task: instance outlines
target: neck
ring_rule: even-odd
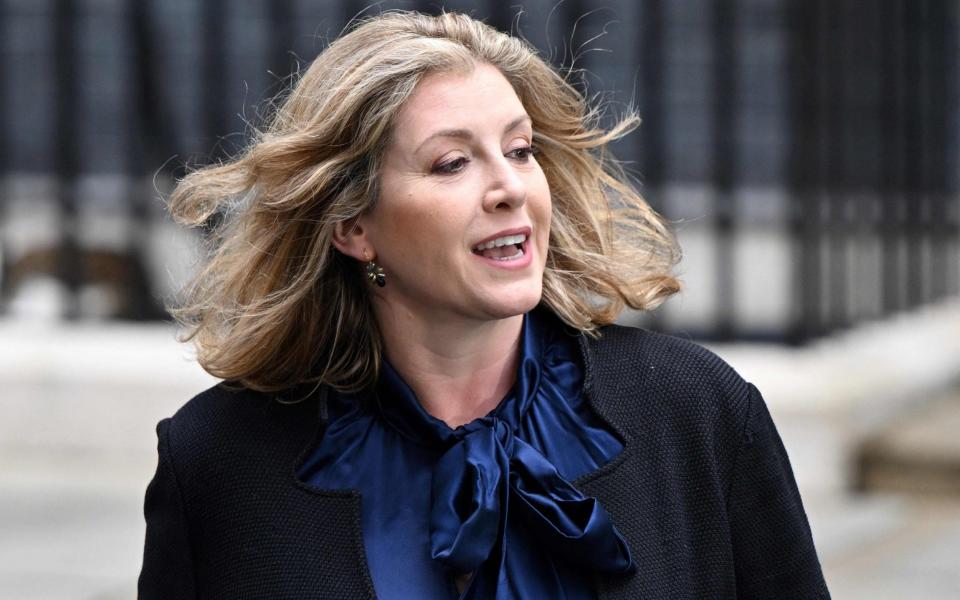
[[[488,414],[509,391],[515,382],[523,315],[494,320],[486,320],[422,318],[412,312],[375,303],[374,309],[384,342],[386,357],[414,392],[425,411],[453,428]]]

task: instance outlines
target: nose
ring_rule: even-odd
[[[485,211],[490,212],[507,209],[515,209],[523,206],[526,200],[527,188],[524,180],[507,158],[501,156],[489,165],[489,182],[484,194],[483,207]]]

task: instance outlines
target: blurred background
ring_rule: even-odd
[[[634,109],[644,124],[613,148],[652,205],[671,222],[682,245],[684,292],[650,315],[624,314],[623,321],[702,341],[763,390],[794,465],[830,588],[836,598],[960,598],[960,133],[960,2],[947,0],[558,0],[387,2],[296,0],[0,0],[0,448],[0,598],[134,598],[143,542],[142,497],[156,463],[154,424],[214,381],[194,364],[163,309],[196,266],[204,234],[175,227],[164,213],[164,199],[186,169],[226,159],[240,151],[278,93],[355,17],[395,8],[467,12],[531,42],[613,118]]]

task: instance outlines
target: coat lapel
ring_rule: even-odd
[[[299,508],[283,513],[299,515],[301,524],[286,523],[285,528],[301,528],[297,550],[296,573],[288,574],[297,583],[296,598],[319,598],[342,597],[374,600],[376,596],[367,562],[361,527],[361,495],[357,490],[343,489],[319,489],[297,478],[298,468],[314,449],[322,437],[327,421],[326,406],[327,387],[321,386],[308,402],[315,407],[309,411],[313,416],[312,433],[292,464],[288,464],[287,495]]]

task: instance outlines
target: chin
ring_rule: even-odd
[[[504,294],[496,298],[491,298],[489,302],[485,303],[485,312],[493,318],[502,319],[524,314],[532,310],[540,303],[542,296],[542,286],[538,285],[535,289],[527,289],[514,294]]]

